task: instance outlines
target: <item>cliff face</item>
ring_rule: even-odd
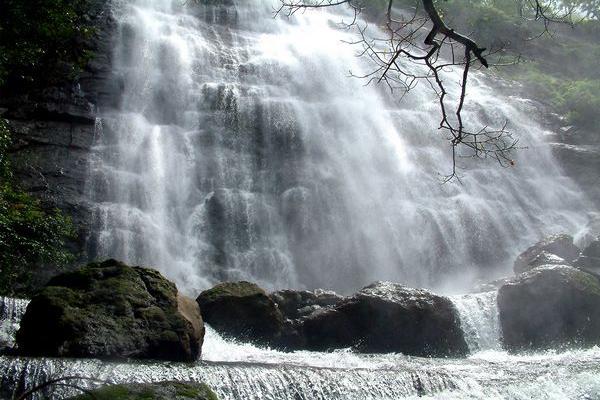
[[[85,244],[90,222],[90,207],[86,190],[86,179],[90,154],[94,139],[97,110],[117,97],[109,84],[111,45],[114,23],[106,0],[92,0],[87,17],[94,28],[94,34],[90,39],[82,40],[80,44],[93,52],[94,56],[77,78],[49,87],[38,87],[18,95],[0,95],[0,115],[7,120],[13,133],[13,143],[10,154],[16,180],[21,184],[22,188],[41,199],[43,206],[48,209],[59,208],[72,218],[78,236],[68,245],[78,256],[77,262],[85,258]]]

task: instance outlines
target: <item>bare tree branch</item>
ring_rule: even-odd
[[[394,16],[393,0],[388,0],[385,12],[385,23],[383,27],[383,37],[372,36],[366,23],[362,24],[356,17],[363,10],[351,0],[281,0],[279,9],[275,10],[275,16],[282,15],[290,17],[300,10],[338,6],[346,4],[354,11],[354,18],[346,27],[357,27],[358,39],[349,43],[361,47],[358,56],[369,58],[374,68],[367,73],[360,75],[350,75],[367,80],[366,84],[374,83],[386,85],[391,91],[400,89],[402,97],[422,81],[427,82],[437,97],[441,116],[439,129],[447,133],[452,153],[452,172],[443,178],[445,182],[457,177],[457,157],[493,158],[503,166],[515,165],[511,155],[518,142],[508,130],[506,121],[497,129],[486,126],[473,130],[466,126],[462,114],[464,109],[468,91],[467,87],[469,74],[473,68],[506,65],[489,63],[488,57],[502,49],[487,51],[468,36],[456,31],[445,23],[432,0],[419,0],[424,12],[415,7],[413,14]],[[540,0],[520,0],[534,12],[534,19],[543,21],[545,32],[551,22],[569,22],[571,9],[560,15],[551,7]],[[445,76],[455,68],[463,69],[458,84],[458,94],[452,97],[446,87]],[[457,148],[465,149],[458,155]],[[528,17],[521,10],[521,16]]]

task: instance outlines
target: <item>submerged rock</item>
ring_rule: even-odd
[[[288,333],[288,347],[320,351],[339,348],[352,347],[359,351],[371,353],[397,352],[419,356],[464,356],[469,351],[461,329],[457,311],[450,300],[424,290],[408,288],[395,283],[379,282],[366,287],[353,296],[343,301],[331,309],[324,309],[298,321],[293,332]]]
[[[240,282],[225,282],[203,292],[198,296],[197,301],[200,307],[203,319],[216,330],[224,335],[244,340],[255,341],[261,343],[270,343],[282,333],[284,317],[273,300],[265,291],[255,284],[243,281]]]
[[[519,255],[515,261],[513,269],[516,275],[542,265],[552,264],[559,265],[567,265],[571,263],[579,256],[580,250],[574,245],[572,236],[564,234],[550,235],[529,248]]]
[[[194,361],[199,357],[204,334],[204,328],[198,306],[193,300],[179,294],[175,285],[153,269],[129,266],[114,260],[108,260],[101,263],[92,263],[77,270],[54,277],[41,292],[32,299],[22,320],[20,329],[17,333],[17,345],[20,354],[31,356],[87,357],[107,359],[122,359],[129,358],[183,361]]]
[[[168,381],[166,382],[144,383],[118,384],[102,387],[71,398],[71,400],[191,400],[218,400],[217,395],[206,385],[201,383]]]
[[[568,345],[591,345],[600,344],[600,282],[595,276],[570,266],[551,266],[538,267],[522,274],[500,288],[498,295],[499,316],[502,328],[504,345],[508,350],[545,349]]]

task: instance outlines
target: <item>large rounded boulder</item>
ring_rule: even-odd
[[[538,267],[520,275],[501,287],[498,294],[498,305],[504,345],[508,350],[546,349],[571,345],[591,345],[600,344],[600,283],[597,277],[574,267],[550,265]]]
[[[528,271],[539,266],[550,264],[569,265],[579,256],[580,252],[579,248],[573,243],[573,237],[565,234],[558,234],[549,236],[530,247],[518,256],[514,263],[513,269],[516,274]]]
[[[32,299],[22,320],[20,329],[17,333],[17,344],[20,354],[32,356],[89,357],[108,359],[125,359],[129,358],[186,361],[194,361],[199,357],[204,334],[204,328],[198,305],[193,300],[179,294],[175,285],[155,270],[141,267],[130,267],[113,259],[100,263],[92,263],[77,270],[56,276]]]
[[[378,282],[367,287],[333,307],[320,310],[299,321],[290,337],[288,345],[293,348],[301,348],[318,351],[350,347],[362,352],[375,353],[398,352],[410,355],[423,356],[462,356],[467,354],[468,348],[463,335],[457,310],[449,299],[424,290],[408,288],[398,284],[383,282]]]
[[[282,333],[284,317],[270,296],[261,288],[255,284],[243,281],[240,282],[227,282],[221,283],[210,289],[203,292],[198,296],[197,301],[200,306],[204,321],[223,335],[243,340],[252,341],[260,343],[271,343]]]

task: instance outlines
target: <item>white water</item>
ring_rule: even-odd
[[[36,359],[0,357],[0,395],[10,395],[21,379],[25,389],[51,378],[76,374],[115,383],[122,382],[148,382],[170,380],[205,382],[213,388],[222,400],[335,400],[387,399],[392,400],[420,398],[439,399],[588,399],[592,400],[600,398],[600,348],[559,353],[550,352],[515,356],[499,351],[481,351],[466,359],[430,359],[404,356],[399,354],[358,355],[345,350],[329,353],[299,352],[287,353],[226,341],[208,327],[204,347],[204,361],[194,364],[137,362],[119,363],[80,359]],[[72,388],[52,387],[33,399],[58,399],[77,393]],[[92,387],[97,384],[82,380],[75,383],[84,387]]]
[[[483,350],[501,350],[501,332],[497,302],[497,291],[491,291],[489,292],[450,296],[458,311],[461,322],[461,326],[471,353]]]
[[[25,312],[29,300],[6,297],[0,297],[0,349],[5,347],[10,348],[14,346],[15,342],[15,334],[19,328],[21,319]]]
[[[207,325],[201,362],[194,364],[135,362],[123,363],[81,359],[16,358],[0,356],[0,399],[32,387],[53,377],[80,375],[115,383],[124,382],[148,382],[170,380],[205,382],[215,390],[221,400],[360,400],[365,399],[382,400],[417,399],[554,399],[593,400],[600,399],[600,348],[562,352],[549,352],[515,355],[510,355],[500,349],[499,342],[494,342],[491,337],[498,338],[495,307],[495,292],[472,295],[453,296],[473,354],[465,359],[433,359],[405,356],[401,354],[358,354],[348,350],[340,350],[329,353],[302,351],[286,353],[224,339]],[[4,299],[4,304],[18,304],[18,312],[4,313],[0,325],[17,326],[28,301]],[[63,398],[78,393],[71,388],[54,386],[34,396],[34,400]],[[74,383],[82,387],[92,387],[99,384],[83,380]]]
[[[521,137],[521,145],[530,147],[517,155],[515,168],[504,169],[492,162],[466,160],[463,183],[440,184],[439,176],[451,168],[449,146],[436,129],[440,113],[427,85],[420,85],[397,105],[383,89],[347,76],[350,69],[357,74],[371,67],[355,55],[356,49],[340,41],[354,38],[351,33],[335,27],[343,15],[317,11],[297,15],[291,20],[273,19],[270,0],[245,1],[233,6],[181,6],[181,0],[114,1],[114,13],[119,25],[113,67],[123,86],[121,108],[104,111],[90,179],[97,208],[95,213],[96,235],[90,242],[98,257],[115,257],[131,263],[154,265],[191,295],[221,280],[250,279],[268,288],[323,287],[349,292],[376,280],[392,280],[412,286],[467,286],[472,279],[508,270],[514,255],[544,234],[574,230],[585,221],[586,204],[570,180],[564,177],[541,140],[545,133],[531,118],[536,112],[528,102],[496,94],[482,75],[473,74],[465,117],[474,127],[509,121],[509,128]]]

